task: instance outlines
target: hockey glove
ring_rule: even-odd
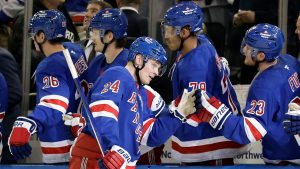
[[[2,122],[4,118],[5,114],[5,112],[0,112],[0,160],[1,162],[1,157],[3,145],[2,140],[2,134],[3,130],[2,127],[3,123]]]
[[[215,129],[217,128],[218,130],[222,129],[223,124],[231,113],[231,112],[225,105],[220,102],[217,98],[213,97],[210,98],[207,93],[208,92],[202,91],[201,92],[201,100],[202,108],[201,108],[199,113],[198,114],[200,119],[203,121],[207,122]]]
[[[186,122],[188,116],[196,111],[195,106],[195,102],[196,98],[194,95],[195,91],[194,90],[190,92],[189,93],[187,89],[184,89],[184,91],[179,102],[180,103],[178,103],[178,99],[176,99],[173,101],[172,102],[170,106],[169,105],[170,113],[171,113],[177,118],[183,122]],[[178,105],[176,108],[177,102],[178,104]]]
[[[1,157],[3,147],[2,138],[2,125],[0,121],[0,160],[1,162],[1,158],[2,156]]]
[[[23,159],[29,156],[30,156],[32,148],[31,147],[29,144],[29,140],[31,135],[36,132],[37,126],[37,124],[31,119],[24,117],[18,117],[14,124],[12,131],[10,135],[9,140],[8,142],[11,154],[13,155],[16,160]]]
[[[198,113],[195,113],[190,115],[187,118],[187,119],[186,123],[194,127],[196,127],[203,121],[199,118]],[[196,99],[195,102],[195,106],[196,112],[199,112],[201,107],[202,107],[201,100],[201,90],[195,90],[195,94],[194,95]]]
[[[124,149],[116,145],[115,145],[110,149],[112,150],[107,151],[107,152],[103,158],[104,159],[99,160],[98,164],[100,169],[104,168],[109,169],[125,169],[128,163],[130,162],[131,158],[130,154]]]
[[[288,111],[285,115],[283,123],[284,130],[288,133],[293,135],[298,134],[300,134],[300,106],[296,103],[289,103],[288,107]]]
[[[79,135],[83,128],[86,124],[86,122],[84,118],[81,114],[77,113],[72,113],[70,112],[68,113],[63,116],[64,124],[69,127],[70,127],[70,130],[72,134],[75,138]]]
[[[186,118],[186,123],[194,127],[196,127],[202,122],[199,118],[197,114],[190,114],[192,115],[188,115]],[[179,104],[181,100],[181,96],[179,96],[171,103],[170,107],[178,107]],[[197,99],[197,95],[196,94],[197,90],[196,89],[194,96],[196,97],[195,104],[195,109],[198,110],[197,105],[200,105],[201,105],[201,100],[198,104],[196,103]]]

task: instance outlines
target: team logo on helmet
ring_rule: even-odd
[[[246,44],[253,48],[251,54],[252,58],[256,58],[258,52],[263,52],[265,55],[265,60],[270,61],[276,59],[279,55],[283,46],[284,40],[284,36],[281,30],[277,26],[265,23],[261,24],[259,24],[248,29],[241,45],[241,52],[243,55],[243,48],[244,48]]]
[[[33,36],[40,31],[44,32],[45,35],[47,39],[51,40],[52,39],[60,38],[61,37],[65,37],[66,31],[66,21],[65,17],[60,11],[54,10],[43,10],[34,14],[34,15],[31,19],[29,26],[29,34],[31,37]]]
[[[96,29],[100,30],[100,37],[102,38],[107,31],[111,31],[113,34],[115,39],[119,39],[123,38],[127,36],[127,32],[128,23],[127,18],[123,12],[119,9],[111,8],[113,9],[109,9],[103,10],[96,14],[92,20],[90,26],[89,30]]]

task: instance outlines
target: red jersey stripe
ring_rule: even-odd
[[[44,102],[53,104],[61,106],[66,109],[68,108],[68,104],[63,101],[56,99],[43,99],[45,100],[41,100]]]
[[[92,113],[95,112],[99,112],[104,111],[112,113],[116,118],[118,118],[118,114],[119,112],[115,109],[109,105],[107,104],[97,104],[99,105],[95,105],[91,107],[91,111]]]
[[[227,141],[210,144],[198,146],[182,147],[178,144],[176,142],[172,141],[172,148],[182,154],[195,154],[208,152],[216,150],[224,149],[235,148],[240,148],[244,146],[244,145],[239,144],[231,141]]]
[[[155,119],[153,118],[149,119],[143,126],[142,133],[142,137],[143,137],[145,133],[151,125],[152,124],[154,123]]]
[[[246,118],[245,117],[246,124],[249,126],[250,130],[256,141],[260,140],[262,137],[262,136],[258,129]]]
[[[66,145],[68,146],[58,147],[41,147],[43,155],[44,154],[61,154],[68,153],[70,151],[71,145]]]

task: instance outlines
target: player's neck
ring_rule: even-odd
[[[64,50],[64,48],[62,44],[56,44],[52,45],[54,44],[49,44],[47,41],[43,46],[43,51],[46,57],[47,57],[53,54],[54,53]]]
[[[137,78],[135,72],[136,70],[132,62],[130,60],[125,67],[129,72],[133,78],[135,82],[136,80],[137,82]]]
[[[58,6],[61,4],[59,3],[55,3],[51,2],[48,0],[43,0],[42,3],[47,9],[58,9]]]
[[[114,61],[116,57],[120,54],[123,49],[124,48],[113,48],[115,49],[110,49],[106,50],[105,54],[106,60],[107,63],[110,64]]]
[[[277,59],[272,62],[263,62],[259,63],[258,70],[260,72],[262,72],[271,66],[276,64],[277,63]]]
[[[181,53],[183,56],[187,53],[191,51],[193,49],[197,47],[197,37],[193,36],[190,37],[184,41],[183,47],[181,51]]]

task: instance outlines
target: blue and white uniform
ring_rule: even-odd
[[[70,129],[65,126],[62,117],[67,112],[76,112],[79,103],[79,99],[76,95],[76,87],[62,51],[51,54],[40,62],[36,70],[35,76],[37,96],[36,95],[37,104],[32,113],[28,115],[28,118],[33,119],[37,125],[37,132],[41,146],[43,158],[43,162],[48,163],[53,163],[68,162],[70,157],[69,152],[74,139],[70,133]],[[64,43],[64,47],[69,49],[70,54],[74,64],[79,74],[83,74],[88,69],[83,50],[79,46],[72,43]]]
[[[6,81],[3,75],[2,74],[1,72],[0,74],[0,159],[1,161],[2,147],[3,149],[2,138],[2,132],[3,128],[2,126],[2,122],[4,118],[5,114],[8,104],[8,89]]]
[[[227,105],[234,114],[238,114],[240,111],[240,106],[237,99],[236,94],[229,79],[229,70],[223,60],[224,59],[218,56],[215,49],[205,36],[198,37],[199,42],[198,46],[187,53],[183,56],[179,53],[175,63],[174,63],[171,77],[173,86],[173,99],[182,94],[182,93],[185,88],[189,90],[189,91],[197,89],[205,90],[217,97],[226,105]],[[242,145],[225,138],[219,131],[215,131],[209,124],[204,123],[200,123],[197,127],[193,127],[187,124],[183,124],[175,133],[172,137],[172,157],[181,162],[197,162],[228,158],[232,158],[237,155],[246,152],[250,146]]]
[[[159,118],[155,119],[151,111],[147,105],[147,97],[143,97],[139,94],[143,91],[143,96],[146,92],[144,88],[136,83],[126,68],[120,66],[116,66],[105,71],[103,75],[97,80],[92,89],[89,100],[90,104],[89,106],[96,123],[96,127],[99,133],[105,147],[102,147],[103,151],[109,150],[112,146],[116,145],[126,150],[130,156],[130,161],[128,166],[135,166],[136,161],[140,158],[140,154],[139,146],[142,144],[151,147],[155,147],[163,144],[182,123],[179,119],[175,118],[171,113],[164,113]],[[87,127],[84,128],[83,132],[90,135],[94,135],[91,131],[89,122],[87,122]]]
[[[298,74],[294,67],[296,65],[300,63],[291,56],[287,55],[280,55],[276,64],[272,65],[262,72],[257,75],[253,81],[249,90],[245,108],[243,111],[244,115],[244,118],[238,118],[234,116],[229,116],[225,122],[221,131],[225,137],[236,141],[242,144],[245,144],[262,140],[263,150],[263,157],[265,162],[268,163],[278,164],[282,161],[288,161],[296,164],[300,164],[300,149],[293,135],[287,134],[284,130],[282,124],[285,114],[288,110],[288,104],[293,100],[299,100],[300,92],[299,88],[300,86]]]

